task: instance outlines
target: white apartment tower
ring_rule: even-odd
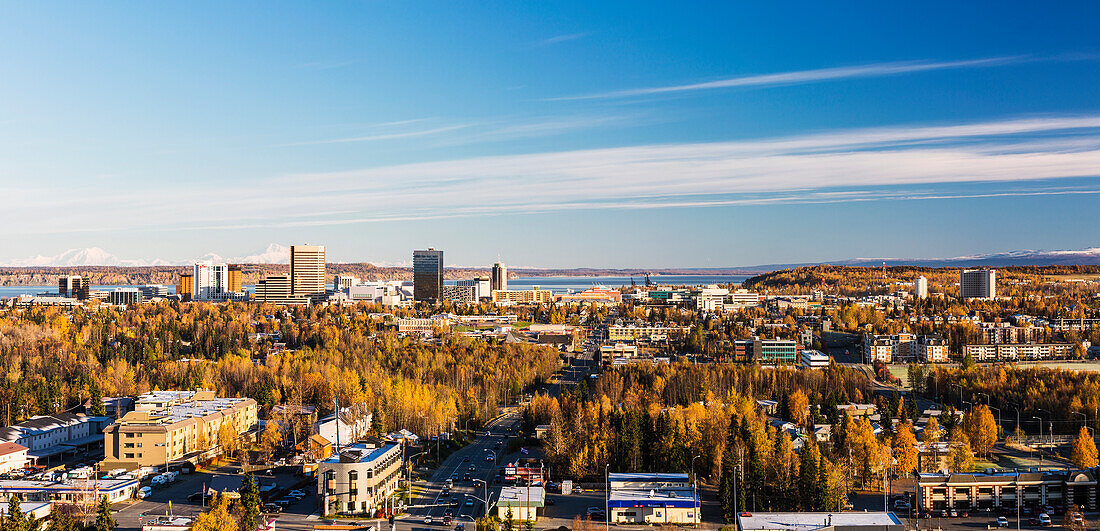
[[[310,245],[292,245],[290,249],[290,275],[292,294],[296,296],[307,296],[325,293],[325,273],[326,259],[324,246]]]
[[[914,282],[914,296],[919,299],[926,299],[928,296],[928,284],[927,279],[923,276],[919,276]]]
[[[992,299],[996,297],[996,272],[992,269],[987,270],[963,270],[960,274],[960,280],[959,287],[961,299],[968,299],[972,298],[983,299]]]

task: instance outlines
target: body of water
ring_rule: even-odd
[[[569,291],[581,291],[596,286],[603,286],[614,288],[631,285],[631,276],[605,276],[603,277],[526,277],[512,278],[508,280],[508,289],[529,289],[535,286],[558,293],[563,293]],[[695,286],[714,284],[738,284],[750,277],[742,275],[651,275],[650,280],[654,285]],[[644,286],[645,280],[644,276],[637,276],[632,278],[637,286]]]
[[[530,289],[535,286],[557,293],[581,291],[596,286],[615,288],[631,285],[631,277],[623,276],[577,277],[523,277],[508,279],[508,289]],[[742,275],[651,275],[650,280],[654,285],[695,286],[714,284],[738,284],[750,277]],[[36,295],[42,293],[57,293],[57,285],[52,286],[0,286],[0,298],[17,297],[23,295]],[[93,290],[109,291],[122,287],[138,287],[136,286],[92,286]],[[644,286],[645,279],[642,275],[632,278],[637,286]],[[168,285],[168,294],[175,294],[175,285]],[[254,286],[248,285],[242,287],[248,292],[254,292]]]
[[[33,296],[43,293],[58,293],[58,285],[50,286],[0,286],[0,298],[5,298],[18,297],[22,295],[29,295]],[[112,291],[112,290],[125,287],[140,287],[137,285],[99,285],[90,287],[93,290]],[[175,285],[168,285],[168,292],[170,295],[175,293]]]

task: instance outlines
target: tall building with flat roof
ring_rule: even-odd
[[[292,294],[296,296],[307,296],[325,293],[325,271],[326,259],[324,246],[308,245],[292,245],[290,251],[290,277]]]
[[[243,291],[242,281],[243,271],[240,265],[234,264],[228,264],[228,291],[238,293]]]
[[[992,299],[996,297],[996,272],[992,269],[987,270],[963,270],[960,274],[960,298],[963,299],[975,298],[980,299]]]
[[[414,301],[436,301],[441,298],[443,282],[443,251],[438,251],[431,248],[425,250],[413,250],[413,261]]]
[[[215,264],[209,261],[195,263],[193,270],[193,287],[192,298],[196,300],[219,300],[228,290],[228,267],[224,264]]]
[[[90,280],[79,275],[71,276],[63,276],[59,277],[59,294],[64,297],[70,297],[80,300],[84,300],[88,299],[90,291]]]
[[[193,271],[185,271],[180,274],[179,282],[176,289],[176,294],[180,296],[181,300],[188,301],[192,299],[194,292],[194,275]]]
[[[919,276],[914,282],[914,296],[919,299],[924,299],[928,297],[928,284],[927,279],[923,276]]]
[[[286,275],[269,275],[257,282],[255,289],[255,301],[262,303],[270,303],[282,305],[304,304],[309,302],[309,299],[305,297],[299,297],[293,294],[291,288],[291,279]]]
[[[497,262],[492,267],[491,286],[490,290],[507,290],[507,267],[501,262]]]

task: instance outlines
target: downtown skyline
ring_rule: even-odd
[[[229,257],[264,256],[271,243],[314,242],[329,246],[329,261],[407,265],[411,248],[445,248],[448,265],[507,263],[534,267],[726,267],[883,257],[940,258],[1033,249],[1098,248],[1096,197],[1100,192],[1100,42],[1090,28],[1099,8],[1086,2],[1041,6],[1006,4],[832,7],[811,4],[674,10],[657,4],[541,5],[345,4],[322,7],[277,2],[268,10],[212,3],[107,6],[64,3],[4,6],[0,77],[0,185],[9,200],[1,211],[0,264],[30,264],[72,249],[97,248],[124,261],[185,263],[211,253]]]

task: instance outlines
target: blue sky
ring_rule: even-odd
[[[409,262],[413,248],[442,247],[448,264],[483,264],[500,259],[519,266],[726,266],[875,257],[945,257],[1025,249],[1100,248],[1100,40],[1095,31],[1100,5],[1093,3],[821,3],[479,2],[191,2],[0,2],[0,191],[7,198],[0,212],[0,264],[57,263],[65,250],[95,247],[128,261],[179,263],[210,253],[233,258],[253,256],[274,244],[324,243],[332,261]]]

